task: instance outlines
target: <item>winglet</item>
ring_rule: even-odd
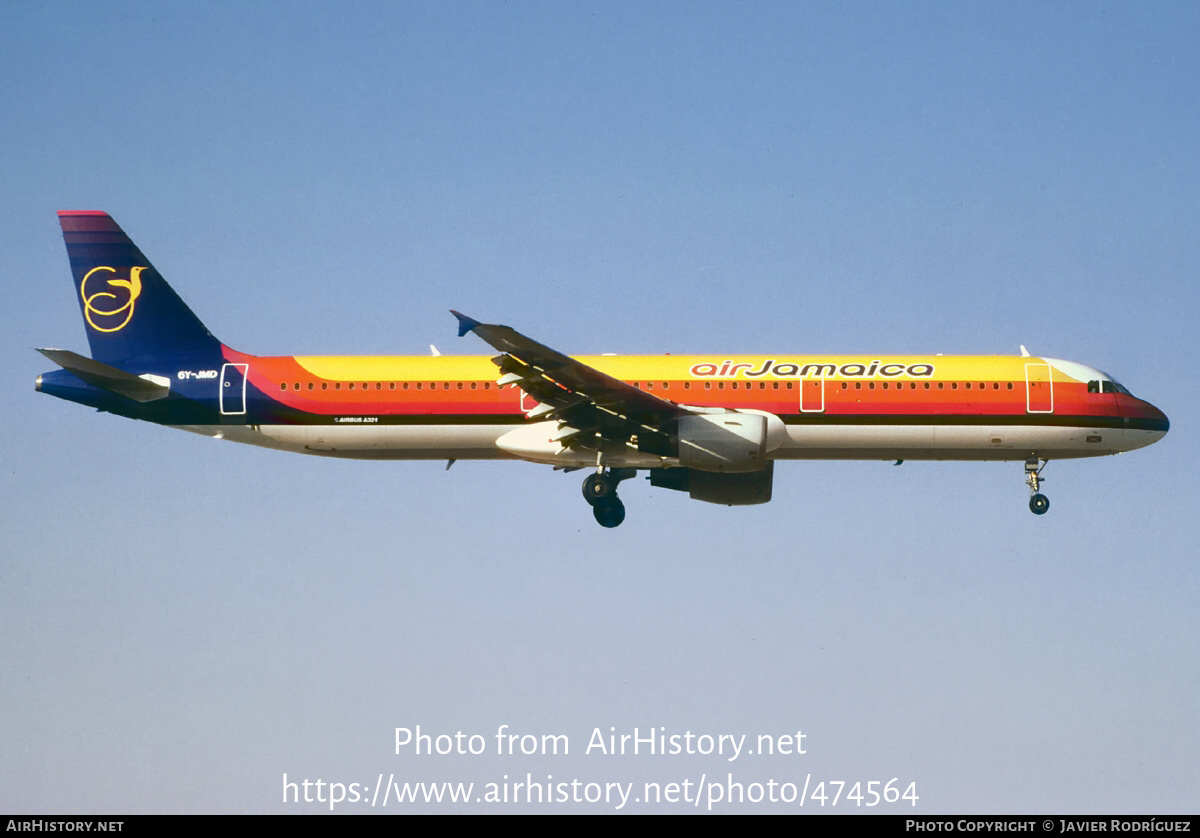
[[[478,326],[482,324],[478,321],[464,315],[457,311],[451,310],[451,313],[455,315],[459,322],[458,332],[458,336],[461,337],[473,330]]]

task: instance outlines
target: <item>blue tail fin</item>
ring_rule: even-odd
[[[58,212],[93,359],[108,364],[121,364],[136,359],[160,358],[195,352],[220,352],[221,344],[171,288],[131,240],[107,213],[92,211]]]

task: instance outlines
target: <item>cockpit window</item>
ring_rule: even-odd
[[[1088,393],[1102,393],[1106,394],[1121,393],[1127,395],[1132,395],[1129,390],[1119,383],[1114,380],[1090,380],[1088,383]]]

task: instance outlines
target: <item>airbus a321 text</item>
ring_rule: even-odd
[[[687,492],[694,499],[731,506],[769,502],[775,461],[823,459],[1016,461],[1023,463],[1033,513],[1044,514],[1050,503],[1040,490],[1042,468],[1048,460],[1115,454],[1147,446],[1168,433],[1168,417],[1101,371],[1079,363],[1029,356],[856,355],[567,356],[503,325],[485,324],[455,311],[460,337],[472,332],[500,354],[489,356],[369,357],[261,357],[238,352],[215,339],[107,213],[70,211],[59,214],[92,357],[60,349],[38,350],[62,368],[37,377],[37,390],[97,409],[239,442],[321,456],[372,459],[523,459],[565,470],[588,469],[582,492],[601,526],[616,527],[626,516],[617,485],[644,469],[653,486]]]

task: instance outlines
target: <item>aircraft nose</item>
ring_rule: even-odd
[[[1157,432],[1161,435],[1165,435],[1169,431],[1170,423],[1168,418],[1163,411],[1148,402],[1139,400],[1138,410],[1133,418],[1143,429]]]
[[[1153,413],[1155,418],[1161,422],[1161,430],[1164,435],[1169,430],[1170,424],[1169,420],[1165,413],[1158,408],[1150,404],[1150,408]]]

